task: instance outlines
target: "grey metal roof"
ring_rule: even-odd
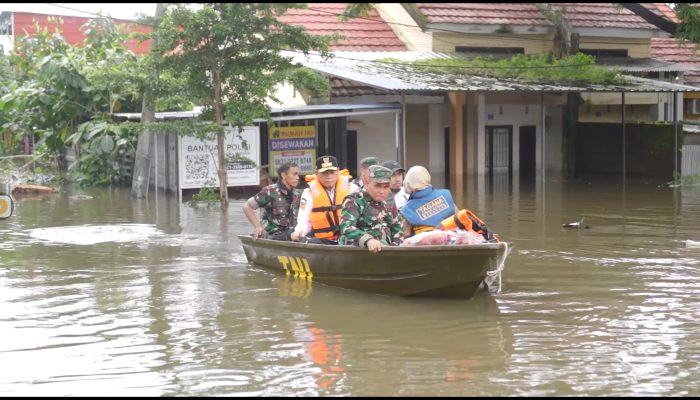
[[[647,58],[634,58],[612,57],[596,57],[596,63],[607,67],[611,69],[628,72],[693,72],[700,71],[699,67],[687,64],[677,63],[667,61],[659,59]]]
[[[398,103],[383,103],[381,104],[334,104],[312,105],[293,107],[272,108],[270,113],[275,114],[291,112],[327,112],[344,111],[367,110],[385,110],[400,109],[403,107]]]
[[[421,93],[427,91],[473,91],[477,92],[500,91],[597,92],[637,92],[700,91],[699,87],[677,84],[630,76],[625,76],[630,83],[629,85],[608,85],[596,84],[580,85],[552,82],[535,82],[512,78],[501,78],[470,75],[443,74],[431,72],[416,72],[408,63],[396,62],[392,63],[379,61],[383,58],[396,58],[402,61],[410,61],[438,57],[447,58],[451,55],[429,52],[393,52],[389,55],[385,54],[373,54],[358,56],[336,51],[336,57],[328,60],[323,60],[316,56],[304,57],[298,54],[292,54],[295,60],[310,68],[336,77],[353,81],[375,88],[392,91]],[[401,53],[401,58],[395,56]]]

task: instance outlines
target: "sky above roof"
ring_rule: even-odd
[[[11,11],[68,16],[72,16],[91,17],[101,11],[103,15],[107,15],[119,19],[133,19],[137,17],[139,13],[151,16],[155,14],[156,3],[5,3],[0,5],[0,12],[5,11]]]

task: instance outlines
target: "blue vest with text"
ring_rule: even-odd
[[[434,189],[431,185],[424,189],[411,194],[406,204],[400,211],[400,212],[411,226],[418,226],[422,225],[429,226],[438,227],[442,220],[455,214],[454,202],[448,189]]]

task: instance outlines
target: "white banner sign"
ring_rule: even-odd
[[[259,184],[259,168],[260,162],[259,139],[259,128],[255,126],[245,127],[239,133],[237,128],[225,127],[225,149],[227,176],[228,187],[239,186],[251,186]],[[199,188],[206,186],[218,187],[219,183],[218,174],[218,147],[216,139],[209,141],[203,141],[193,137],[180,137],[179,161],[180,169],[180,189]]]

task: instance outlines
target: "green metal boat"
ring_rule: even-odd
[[[254,239],[249,235],[238,235],[249,263],[273,269],[302,280],[321,283],[332,286],[386,295],[452,298],[471,298],[488,275],[501,270],[509,249],[506,243],[489,243],[472,245],[385,247],[381,252],[374,254],[363,248],[352,246],[336,246],[278,241],[266,239]]]

